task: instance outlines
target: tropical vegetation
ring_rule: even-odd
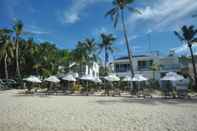
[[[11,79],[20,79],[32,75],[46,77],[51,75],[55,75],[59,73],[63,73],[70,71],[70,65],[74,64],[78,68],[75,68],[78,73],[79,71],[82,76],[82,68],[84,68],[84,65],[93,66],[94,62],[100,62],[101,59],[98,56],[98,50],[100,47],[94,38],[87,38],[77,43],[75,48],[71,50],[57,48],[55,43],[47,42],[49,41],[43,42],[39,42],[35,40],[31,36],[28,38],[24,37],[27,33],[30,34],[30,33],[24,31],[24,25],[22,21],[17,20],[14,24],[13,29],[1,28],[0,31],[0,78]],[[116,41],[110,34],[112,40],[112,41]],[[60,67],[63,67],[63,72],[60,69]],[[112,48],[108,48],[111,50],[112,52]]]
[[[193,28],[195,27],[191,25],[192,26],[188,26],[184,25],[181,29],[181,32],[176,31],[174,32],[177,37],[186,44],[187,44],[188,48],[189,48],[192,60],[193,70],[195,83],[195,87],[197,87],[197,73],[195,63],[194,55],[192,47],[194,43],[195,44],[197,41],[197,29]]]
[[[105,54],[104,61],[104,75],[107,75],[108,69],[107,70],[107,65],[109,61],[109,54],[115,53],[113,52],[116,50],[114,46],[114,41],[117,39],[112,35],[114,34],[106,34],[102,33],[101,36],[101,43],[99,44],[99,48],[100,52],[104,51],[104,56]]]
[[[128,56],[130,64],[129,63],[130,67],[131,75],[133,78],[134,74],[134,71],[132,61],[132,53],[129,45],[129,41],[128,37],[126,24],[125,21],[125,9],[129,10],[130,12],[135,13],[141,14],[141,12],[140,11],[136,9],[129,5],[132,4],[133,4],[135,0],[113,0],[112,4],[113,4],[114,7],[111,9],[106,13],[106,16],[110,16],[114,24],[114,27],[116,27],[118,23],[119,19],[119,17],[121,18],[123,34],[124,34],[125,43],[127,48]]]

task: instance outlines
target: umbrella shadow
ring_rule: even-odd
[[[32,93],[28,93],[24,91],[20,91],[22,92],[18,92],[12,95],[12,96],[17,97],[38,97],[45,98],[49,98],[49,95],[47,95],[43,93],[36,94]]]
[[[118,100],[100,100],[96,101],[96,103],[104,105],[110,105],[114,104],[123,103],[138,104],[151,105],[155,106],[163,104],[169,105],[173,105],[177,106],[175,105],[188,104],[197,104],[197,99],[172,99],[156,98],[145,98],[147,99],[135,98],[126,97],[122,98]]]

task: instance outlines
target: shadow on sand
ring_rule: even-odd
[[[189,104],[197,104],[197,97],[193,97],[190,99],[174,99],[156,98],[142,98],[128,97],[125,96],[121,97],[110,97],[115,99],[104,99],[93,101],[99,104],[106,105],[116,104],[121,103],[128,103],[133,104],[131,103],[137,104],[154,105],[159,105],[163,104],[174,105]],[[33,97],[50,98],[52,96],[73,96],[78,97],[76,96],[93,97],[98,97],[105,98],[105,96],[96,96],[90,95],[92,96],[80,95],[71,95],[60,93],[62,94],[55,94],[47,95],[44,93],[37,93],[35,94],[31,93],[27,93],[23,91],[20,91],[13,94],[11,95],[14,97]]]
[[[23,91],[19,91],[21,92],[18,92],[12,95],[14,97],[35,97],[48,98],[51,96],[47,95],[46,95],[43,93],[36,94],[32,93],[27,93]]]
[[[165,104],[172,105],[187,104],[197,104],[197,99],[172,99],[156,98],[151,98],[153,99],[147,98],[143,99],[139,98],[133,98],[127,97],[123,97],[123,98],[112,100],[100,100],[96,101],[96,103],[104,105],[107,105],[119,103],[129,103],[133,104],[131,103],[138,104],[153,105],[158,105]]]

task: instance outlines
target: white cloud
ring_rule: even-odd
[[[73,24],[79,21],[81,17],[82,12],[86,9],[89,5],[94,4],[98,2],[112,2],[109,0],[72,0],[72,4],[70,8],[69,9],[65,9],[63,17],[63,23],[72,24]]]
[[[174,50],[176,54],[181,55],[191,56],[190,55],[190,51],[187,45],[185,44],[182,45],[182,46],[172,49],[173,50]],[[197,45],[193,45],[192,49],[193,49],[194,54],[196,54],[197,56]]]
[[[132,24],[134,28],[139,22],[140,20],[140,24],[144,24],[145,28],[147,28],[151,29],[155,31],[166,30],[172,30],[176,29],[179,25],[184,23],[186,22],[185,19],[186,17],[190,17],[192,20],[192,12],[196,10],[197,10],[197,1],[195,0],[160,0],[153,2],[152,5],[148,5],[143,8],[140,9],[142,13],[142,15],[137,15],[133,14],[129,17],[129,21],[130,27]],[[147,32],[148,29],[145,29],[144,32]]]

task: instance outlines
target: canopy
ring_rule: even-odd
[[[37,83],[41,83],[42,82],[38,77],[32,76],[27,77],[29,78],[24,78],[23,80],[28,82]]]
[[[94,81],[95,79],[95,78],[89,75],[85,75],[80,78],[82,80],[90,81]]]
[[[145,77],[141,74],[135,74],[133,78],[132,77],[132,81],[138,81],[136,82],[146,81],[149,79]]]
[[[116,81],[120,81],[120,78],[114,74],[111,74],[103,78],[106,80],[111,82]]]
[[[73,81],[73,82],[77,80],[75,78],[72,74],[68,74],[66,75],[61,79],[68,81]]]
[[[59,83],[61,81],[55,76],[51,76],[47,78],[46,77],[45,81],[56,83]]]
[[[122,81],[127,82],[131,82],[132,80],[131,76],[125,76]]]
[[[178,73],[172,72],[170,72],[166,74],[161,80],[172,81],[177,81],[184,80],[184,77],[180,75],[176,74]]]
[[[76,78],[80,77],[79,76],[79,74],[77,73],[73,73],[73,77]]]
[[[94,82],[97,83],[102,83],[102,80],[99,78],[94,78]]]

